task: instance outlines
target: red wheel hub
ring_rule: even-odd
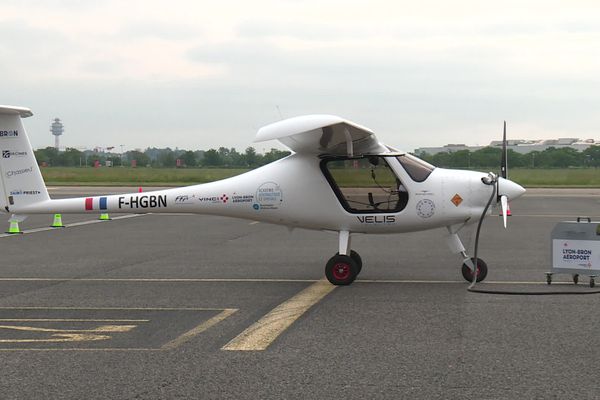
[[[342,281],[347,279],[350,275],[350,267],[347,263],[343,263],[339,262],[341,263],[336,263],[333,268],[333,275],[336,280],[340,280]]]

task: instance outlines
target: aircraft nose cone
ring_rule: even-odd
[[[507,179],[499,178],[498,187],[498,195],[503,196],[501,195],[506,195],[509,200],[513,200],[523,195],[527,191],[523,187],[516,183]]]

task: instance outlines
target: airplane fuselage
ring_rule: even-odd
[[[25,207],[10,207],[9,212],[22,214],[46,213],[192,213],[228,216],[310,229],[375,233],[390,233],[422,230],[476,221],[493,189],[480,183],[484,173],[437,168],[422,182],[415,182],[394,157],[387,158],[389,166],[404,185],[408,198],[406,205],[398,212],[365,211],[353,212],[346,211],[320,166],[321,160],[316,156],[293,154],[285,158],[246,173],[217,182],[149,192],[79,198],[50,200]]]

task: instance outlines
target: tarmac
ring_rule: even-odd
[[[351,399],[417,399],[598,398],[600,295],[572,296],[512,296],[469,293],[460,273],[461,259],[447,250],[444,229],[401,235],[354,235],[353,248],[360,253],[364,265],[359,279],[349,287],[334,287],[323,281],[325,263],[337,250],[337,238],[334,234],[285,228],[253,221],[198,215],[111,215],[112,221],[97,221],[98,214],[62,215],[66,228],[48,228],[53,216],[32,216],[20,224],[25,234],[0,235],[2,262],[0,269],[0,398],[5,399],[172,399],[183,398],[224,399],[338,398]],[[484,221],[479,254],[487,263],[490,272],[480,288],[531,291],[591,291],[584,276],[576,287],[568,275],[559,275],[547,287],[544,273],[550,269],[550,231],[557,222],[584,216],[600,221],[600,192],[592,190],[537,190],[512,203],[508,231],[495,213]],[[56,197],[137,191],[137,188],[50,188],[51,196]],[[460,232],[466,246],[473,247],[474,228]]]

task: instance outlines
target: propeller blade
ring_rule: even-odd
[[[507,149],[506,128],[506,121],[504,121],[503,138],[502,148],[501,169],[501,177],[507,179]]]
[[[506,195],[502,195],[500,198],[502,211],[503,220],[504,228],[508,227],[507,226],[508,204],[508,199]]]

